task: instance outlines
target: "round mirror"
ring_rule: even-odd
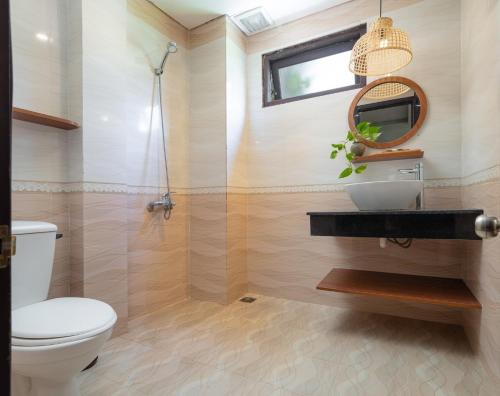
[[[376,80],[365,86],[356,96],[351,104],[348,116],[349,126],[355,135],[357,140],[370,147],[377,148],[387,148],[400,145],[415,135],[423,123],[427,112],[427,100],[421,87],[412,80],[402,77],[384,77]],[[376,141],[366,139],[358,133],[356,126],[363,122],[368,122],[375,126],[380,127],[380,134]]]

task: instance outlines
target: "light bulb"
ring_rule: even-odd
[[[49,40],[49,36],[47,34],[40,32],[38,33],[36,33],[35,37],[40,41],[44,42],[48,42]]]

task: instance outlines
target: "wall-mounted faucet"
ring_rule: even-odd
[[[170,216],[171,212],[175,205],[175,203],[172,199],[170,195],[170,193],[164,193],[159,201],[152,201],[148,203],[147,208],[148,212],[152,212],[158,207],[164,208],[165,216],[163,216],[167,219],[171,217]]]
[[[424,176],[423,163],[421,162],[416,164],[414,168],[408,169],[399,169],[399,172],[403,174],[413,174],[416,181],[417,180],[421,180],[422,182],[421,192],[419,194],[416,199],[416,209],[423,209],[424,203]]]

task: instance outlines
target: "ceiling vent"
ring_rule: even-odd
[[[272,27],[274,23],[268,13],[261,7],[260,7],[245,12],[232,17],[233,20],[242,31],[248,36],[258,33]]]

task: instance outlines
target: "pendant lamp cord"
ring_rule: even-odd
[[[380,0],[379,3],[379,16],[381,19],[382,15],[382,0]]]

